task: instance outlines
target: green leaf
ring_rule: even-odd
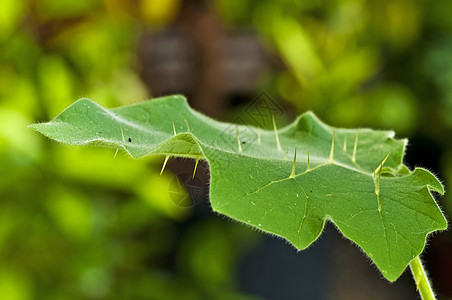
[[[135,158],[151,155],[186,157],[205,160],[209,163],[211,176],[210,199],[213,210],[237,220],[287,239],[298,249],[305,249],[319,237],[327,220],[331,221],[347,238],[359,245],[378,267],[388,280],[393,281],[399,277],[411,260],[423,251],[427,235],[431,232],[447,228],[447,222],[434,200],[431,190],[443,194],[444,190],[440,182],[427,170],[420,168],[411,171],[402,163],[407,141],[394,139],[394,132],[365,129],[355,130],[334,128],[323,123],[311,112],[302,115],[292,124],[279,130],[267,131],[253,127],[217,122],[191,109],[183,96],[170,96],[140,103],[135,105],[107,110],[87,99],[80,99],[49,123],[29,125],[50,138],[64,143],[80,145],[93,143],[116,148],[122,148]]]

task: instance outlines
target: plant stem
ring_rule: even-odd
[[[426,300],[436,300],[436,298],[432,288],[427,274],[424,269],[422,262],[419,256],[415,257],[410,263],[410,268],[412,272],[416,285],[416,289],[419,293],[421,295],[421,299]]]

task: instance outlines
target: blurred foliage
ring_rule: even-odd
[[[5,0],[0,2],[0,260],[0,287],[3,299],[14,300],[37,299],[201,299],[221,288],[225,293],[225,299],[241,299],[235,289],[231,264],[236,258],[241,232],[248,232],[236,224],[225,227],[200,226],[195,233],[189,233],[181,240],[178,225],[188,218],[191,211],[175,205],[169,197],[168,191],[174,175],[168,171],[159,177],[160,159],[134,161],[120,153],[114,158],[116,150],[66,147],[45,141],[27,128],[28,123],[50,119],[79,97],[88,96],[107,106],[123,105],[146,99],[149,93],[137,74],[135,48],[143,25],[164,25],[176,16],[179,1],[142,0],[133,7],[126,1],[62,1],[58,0],[26,1]],[[208,240],[205,245],[200,238],[204,236]]]
[[[115,150],[67,147],[46,141],[26,127],[29,123],[50,119],[76,99],[86,96],[108,107],[130,104],[147,98],[150,93],[138,75],[139,63],[136,53],[140,36],[148,30],[158,30],[175,24],[186,1],[178,0],[1,0],[0,5],[0,261],[0,289],[3,299],[15,300],[36,299],[151,299],[203,299],[222,294],[221,299],[251,299],[237,292],[233,266],[239,255],[254,241],[248,229],[232,223],[218,225],[217,221],[203,220],[181,231],[179,227],[193,211],[175,206],[167,194],[173,174],[167,172],[158,177],[161,160],[150,159],[133,161],[121,153],[113,160]],[[449,0],[423,1],[397,0],[377,1],[365,0],[281,1],[216,0],[209,2],[230,28],[253,28],[271,53],[280,59],[284,67],[277,70],[270,68],[262,74],[260,88],[292,104],[298,113],[311,108],[326,122],[339,126],[369,126],[396,130],[400,136],[423,136],[442,149],[440,176],[446,179],[446,185],[452,187],[452,19],[450,15],[452,4]],[[452,192],[445,196],[451,201]]]

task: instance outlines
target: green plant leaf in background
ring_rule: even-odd
[[[268,131],[253,127],[217,122],[191,109],[183,96],[171,96],[113,109],[106,109],[87,99],[77,101],[49,123],[33,124],[32,128],[57,141],[73,145],[96,144],[125,149],[134,159],[150,155],[163,155],[167,157],[184,157],[207,161],[210,166],[211,179],[210,188],[210,199],[213,210],[266,232],[286,238],[298,249],[305,249],[319,237],[327,220],[335,224],[342,233],[364,250],[388,280],[395,281],[411,261],[423,251],[427,236],[431,232],[447,228],[447,223],[430,192],[445,193],[441,183],[427,170],[420,168],[411,171],[402,163],[407,141],[394,139],[394,132],[365,129],[357,130],[335,128],[324,124],[311,113],[305,113],[288,127]]]

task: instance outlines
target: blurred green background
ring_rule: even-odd
[[[0,298],[10,300],[41,299],[302,299],[302,293],[313,293],[311,299],[370,299],[412,299],[414,286],[407,272],[394,286],[387,284],[356,248],[339,238],[336,231],[329,229],[325,238],[303,253],[297,253],[281,240],[274,240],[280,248],[294,256],[313,257],[310,267],[301,262],[299,271],[272,267],[279,250],[272,251],[272,239],[211,213],[205,195],[208,188],[208,169],[203,165],[197,176],[203,187],[203,202],[176,206],[168,191],[174,188],[174,175],[192,171],[193,162],[173,161],[162,176],[158,176],[163,159],[154,158],[135,161],[111,149],[70,147],[51,142],[26,127],[29,123],[49,120],[78,98],[88,97],[107,107],[119,106],[173,93],[184,93],[193,107],[217,119],[233,120],[264,90],[284,111],[277,121],[281,127],[303,111],[312,110],[322,119],[333,126],[395,129],[397,136],[410,138],[406,165],[427,167],[442,179],[448,191],[452,185],[452,2],[448,0],[384,0],[263,1],[239,0],[1,0],[0,8]],[[430,240],[425,257],[436,288],[443,299],[452,299],[452,234],[438,233]],[[452,215],[452,192],[437,199],[445,214]],[[302,278],[317,278],[315,283]]]

